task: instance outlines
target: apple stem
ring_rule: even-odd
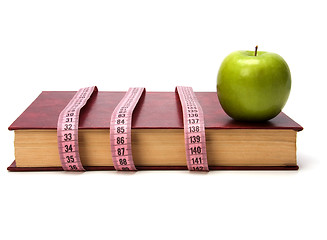
[[[255,56],[257,56],[257,52],[258,46],[256,46],[255,49]]]

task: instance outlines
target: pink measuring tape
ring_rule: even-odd
[[[137,170],[134,164],[132,155],[131,136],[132,113],[140,98],[146,88],[130,88],[112,113],[110,124],[110,139],[112,158],[113,163],[116,170]],[[188,169],[192,171],[208,171],[207,155],[206,151],[205,136],[204,118],[202,109],[191,87],[184,87],[178,86],[176,89],[181,101],[183,112],[185,142],[187,162]],[[62,111],[59,116],[57,128],[58,146],[62,168],[67,171],[85,171],[80,159],[78,143],[78,126],[80,110],[86,103],[93,93],[97,91],[97,86],[83,88],[78,91],[67,105]]]
[[[131,135],[132,113],[142,94],[145,90],[145,88],[130,88],[117,106],[112,114],[111,118],[110,127],[110,138],[112,159],[114,166],[116,170],[135,171],[137,170],[134,164],[133,158],[132,156]]]
[[[91,86],[93,87],[82,88],[77,92],[65,108],[61,112],[58,119],[57,130],[58,145],[60,160],[61,160],[62,168],[67,171],[85,171],[81,162],[79,153],[78,140],[78,132],[79,116],[81,108],[86,104],[87,100],[91,97],[92,93],[97,91],[97,86]]]
[[[184,131],[186,154],[188,170],[192,171],[209,171],[207,160],[206,143],[205,132],[204,117],[202,108],[197,99],[191,87],[176,86],[176,91],[178,94],[182,105],[184,126]]]

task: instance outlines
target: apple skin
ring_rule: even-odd
[[[291,87],[291,74],[288,66],[284,59],[277,54],[268,52],[258,51],[256,57],[254,51],[236,51],[227,56],[223,61],[220,67],[217,78],[217,94],[222,107],[227,114],[235,120],[244,121],[266,121],[273,118],[279,114],[286,103],[290,93]]]

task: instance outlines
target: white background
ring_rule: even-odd
[[[224,1],[147,1],[36,1],[1,1],[0,10],[1,145],[0,178],[0,239],[219,239],[326,239],[327,206],[326,187],[327,178],[326,159],[326,56],[327,52],[326,21],[326,9],[322,1]],[[14,159],[13,133],[6,129],[37,96],[43,90],[76,90],[84,86],[97,85],[101,91],[124,91],[133,86],[144,86],[149,91],[174,91],[175,85],[191,85],[195,91],[216,91],[216,75],[221,62],[226,55],[235,50],[252,50],[259,44],[259,50],[279,53],[288,62],[292,75],[292,91],[284,112],[303,126],[305,130],[298,134],[298,162],[301,170],[292,172],[264,171],[213,171],[207,174],[193,174],[186,171],[152,171],[123,174],[115,172],[88,172],[81,174],[74,174],[58,172],[18,173],[7,172],[7,168]]]

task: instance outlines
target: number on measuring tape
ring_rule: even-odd
[[[89,98],[91,97],[92,93],[97,91],[97,86],[91,86],[93,87],[82,88],[78,91],[67,105],[62,111],[59,116],[58,120],[57,129],[58,147],[60,160],[62,165],[62,168],[67,171],[85,171],[81,162],[79,153],[78,138],[78,134],[79,116],[81,108],[85,105]]]
[[[181,102],[183,114],[184,130],[185,143],[187,163],[188,169],[191,171],[209,171],[207,160],[206,144],[205,139],[205,133],[204,118],[202,108],[197,99],[191,87],[185,87],[179,86],[175,88],[178,94]]]
[[[131,142],[131,132],[132,114],[134,109],[142,94],[146,90],[143,88],[130,88],[113,112],[111,117],[110,128],[110,135],[111,151],[113,163],[116,170],[123,170],[127,171],[129,170],[136,171],[132,155]]]

